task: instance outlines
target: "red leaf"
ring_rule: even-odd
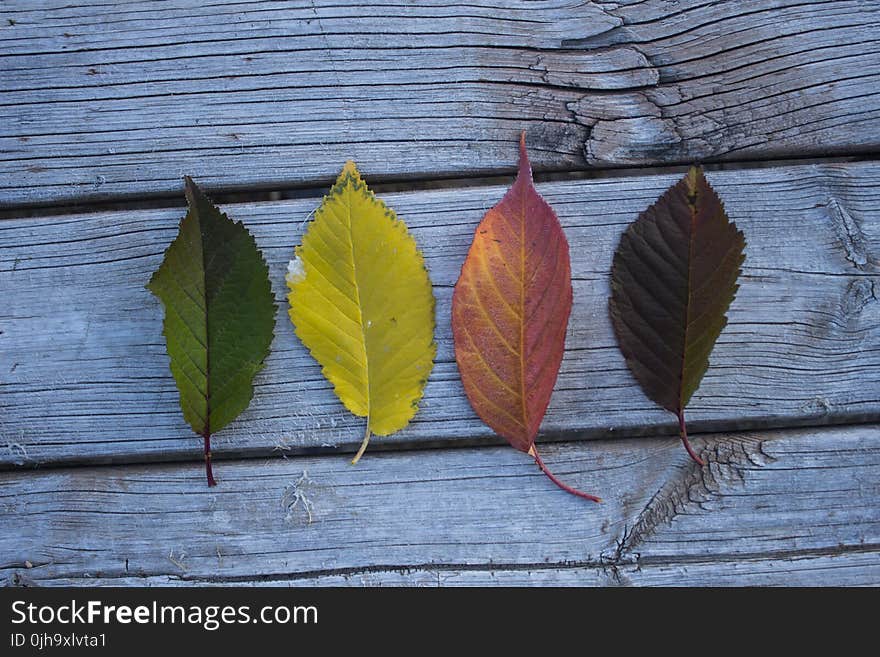
[[[534,188],[523,132],[520,144],[519,172],[513,185],[498,204],[488,211],[477,228],[453,295],[452,322],[456,358],[467,397],[481,419],[515,448],[532,456],[541,469],[558,485],[569,492],[595,501],[599,499],[563,485],[548,471],[533,444],[549,403],[563,355],[565,335],[572,304],[571,275],[568,242],[553,210]]]

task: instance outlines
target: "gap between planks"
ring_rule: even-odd
[[[727,160],[709,159],[701,161],[659,164],[651,166],[635,165],[608,166],[589,170],[575,169],[533,171],[534,182],[541,183],[585,180],[622,179],[655,175],[684,174],[692,164],[698,164],[707,172],[805,166],[816,166],[880,161],[880,151],[868,151],[859,154],[831,157],[768,157],[760,160],[748,159],[733,159]],[[38,218],[112,211],[131,211],[185,207],[182,176],[180,192],[142,193],[126,197],[122,196],[109,200],[86,200],[60,204],[51,202],[22,205],[0,203],[0,221],[7,219]],[[290,200],[314,199],[316,206],[335,181],[329,178],[323,181],[281,186],[251,184],[241,189],[231,186],[203,189],[215,204],[234,207],[241,204],[260,203]],[[366,182],[377,196],[396,193],[509,185],[515,176],[517,170],[513,166],[510,171],[481,176],[425,176],[409,178],[405,177],[377,175]]]

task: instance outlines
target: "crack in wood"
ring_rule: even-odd
[[[673,151],[686,141],[674,119],[665,115],[664,109],[646,89],[612,95],[598,95],[592,92],[583,96],[579,100],[565,103],[566,109],[574,116],[577,123],[587,128],[588,132],[583,143],[583,153],[586,163],[593,166],[627,162],[643,161],[655,157],[662,159],[681,159]]]
[[[828,214],[833,230],[844,250],[845,256],[856,268],[863,271],[868,269],[870,259],[867,250],[867,241],[860,227],[860,223],[838,199],[831,197],[827,204]]]
[[[707,466],[701,467],[684,455],[679,470],[679,476],[666,481],[650,498],[631,526],[625,526],[610,563],[617,566],[629,563],[638,565],[640,558],[637,548],[651,538],[659,528],[671,524],[677,517],[695,506],[702,508],[713,499],[721,496],[726,488],[746,486],[745,473],[746,469],[764,466],[777,460],[763,449],[765,440],[757,436],[723,435],[697,438],[691,442]]]
[[[715,565],[727,563],[742,564],[771,561],[794,561],[811,558],[868,555],[880,551],[880,543],[797,550],[784,550],[768,553],[715,554],[710,558],[695,555],[676,557],[653,557],[634,561],[626,557],[619,563],[604,558],[553,562],[471,564],[467,563],[440,563],[384,564],[344,568],[319,569],[294,572],[281,572],[225,576],[221,575],[193,575],[158,572],[97,572],[85,574],[81,577],[60,575],[54,580],[81,579],[80,585],[88,585],[90,580],[144,580],[163,576],[172,582],[194,584],[233,584],[292,582],[338,577],[348,580],[371,575],[392,574],[411,576],[423,573],[430,575],[438,587],[443,585],[443,575],[452,576],[462,573],[484,573],[491,574],[591,570],[606,573],[609,579],[605,584],[627,586],[633,583],[631,576],[641,571],[642,567],[673,567],[687,565]],[[41,586],[41,582],[33,579],[24,572],[15,572],[6,580],[5,585],[17,587]]]

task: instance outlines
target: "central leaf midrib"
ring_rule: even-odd
[[[361,303],[360,290],[360,283],[354,245],[354,230],[351,209],[351,201],[352,189],[347,186],[344,192],[345,208],[346,208],[349,243],[354,283],[355,304],[358,314],[358,319],[361,330],[364,362],[364,372],[366,380],[366,408],[367,430],[370,430],[371,406],[372,391],[369,370],[369,357],[367,347],[367,335],[364,317],[364,310]],[[353,184],[354,180],[349,179],[349,184]]]
[[[208,283],[207,278],[208,264],[206,260],[206,235],[202,228],[202,221],[198,209],[199,204],[195,203],[193,212],[198,227],[201,243],[202,278],[204,301],[205,349],[205,388],[206,410],[205,424],[202,436],[206,439],[211,435],[211,413],[212,409],[211,398],[211,392],[210,325],[209,319],[210,313],[208,294]]]
[[[523,416],[523,423],[527,434],[531,433],[526,397],[525,364],[526,360],[525,353],[525,298],[526,278],[525,274],[526,252],[525,243],[526,239],[525,220],[525,193],[520,193],[520,250],[521,260],[520,273],[520,380],[521,405]],[[530,439],[531,435],[526,435],[526,439]]]
[[[688,203],[691,212],[690,223],[690,230],[688,238],[688,254],[685,303],[685,319],[682,340],[682,345],[679,388],[677,413],[682,414],[684,406],[685,375],[687,366],[688,332],[690,324],[692,307],[691,290],[693,275],[694,247],[699,198],[697,184],[695,180],[693,192],[693,203]]]

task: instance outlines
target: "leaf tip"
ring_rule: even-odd
[[[520,141],[519,148],[520,150],[518,168],[518,176],[527,176],[530,180],[532,177],[532,171],[530,162],[528,157],[525,138],[526,138],[526,133],[524,129],[520,135]]]
[[[701,166],[697,164],[693,164],[689,169],[686,177],[689,196],[694,196],[699,188],[707,183]]]
[[[184,179],[185,194],[188,205],[193,206],[198,195],[201,195],[201,191],[190,175],[185,175]]]
[[[347,175],[351,175],[356,178],[360,178],[360,174],[355,162],[349,158],[345,163],[341,172],[340,177],[343,177]]]

